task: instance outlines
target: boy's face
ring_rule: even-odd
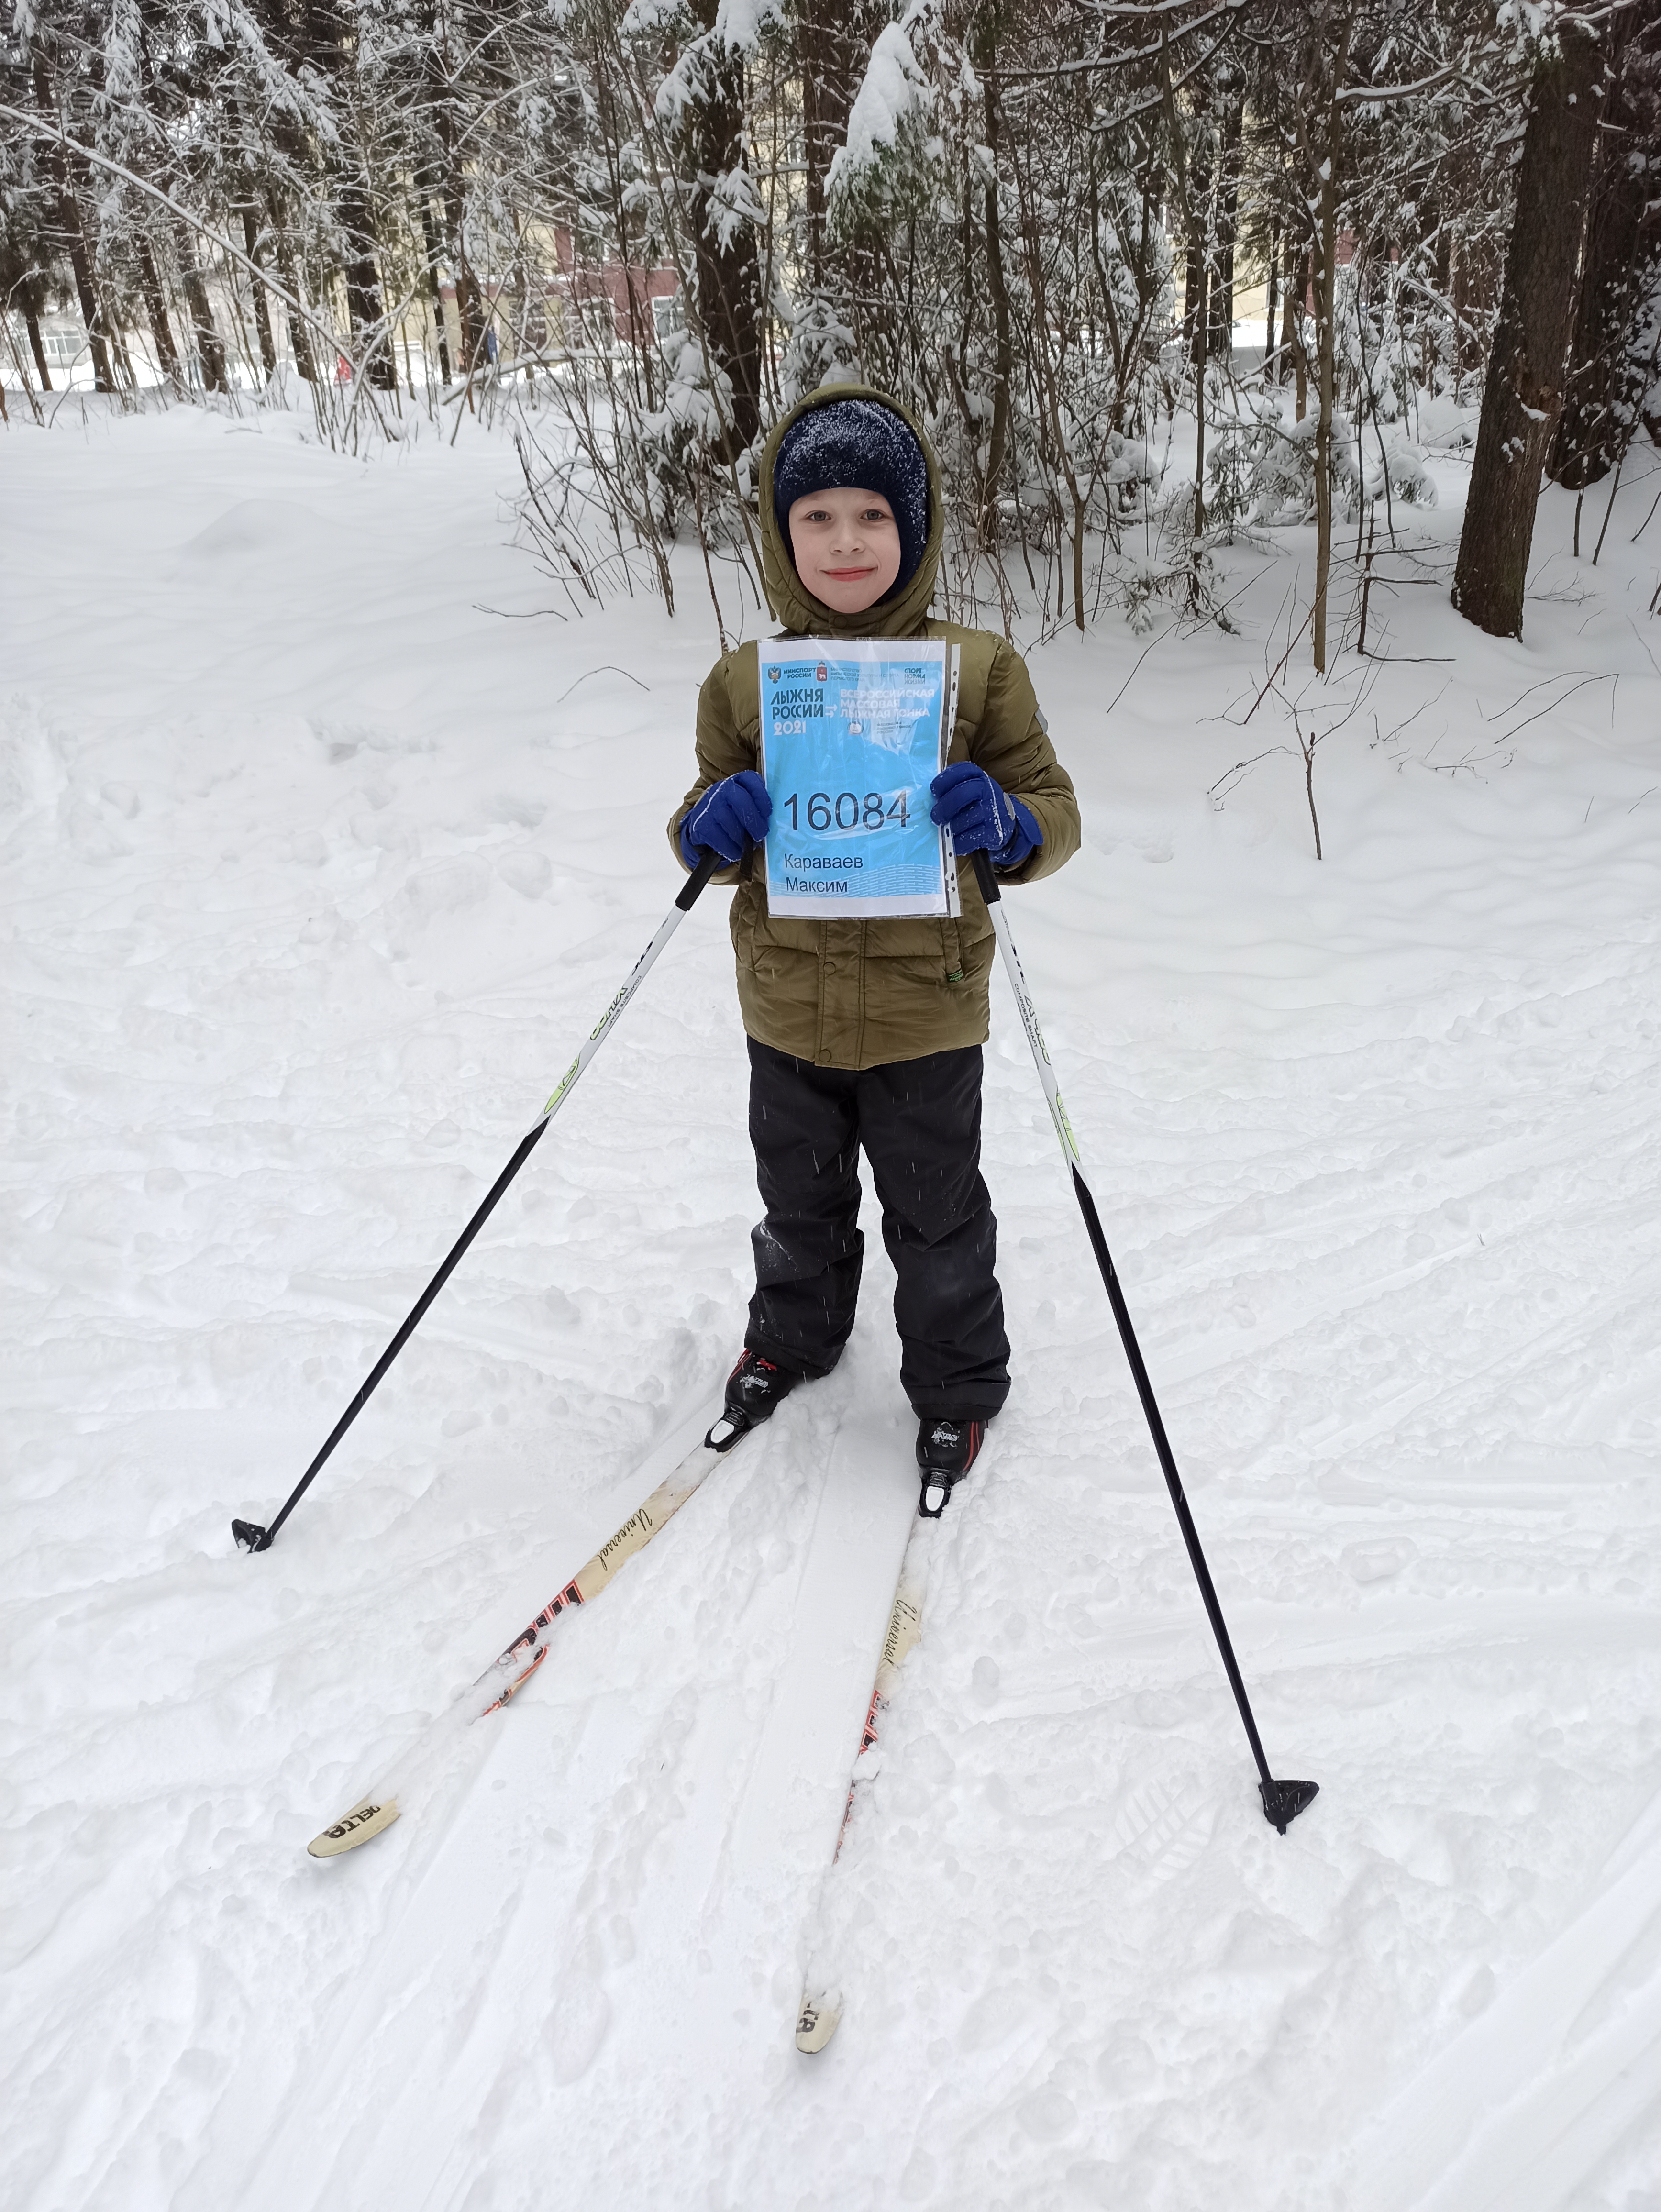
[[[900,535],[890,504],[879,495],[861,489],[832,488],[797,499],[789,507],[788,523],[797,573],[808,590],[832,611],[850,616],[867,611],[885,595],[897,578],[901,559]]]

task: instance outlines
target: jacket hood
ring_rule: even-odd
[[[767,439],[760,464],[759,501],[764,586],[773,617],[791,634],[859,638],[888,638],[914,635],[926,619],[934,596],[943,540],[943,500],[939,464],[931,445],[913,412],[890,394],[861,384],[834,383],[822,386],[796,403],[778,419]],[[810,592],[801,581],[774,511],[773,486],[775,462],[782,441],[792,426],[812,408],[849,398],[867,399],[885,407],[908,424],[923,453],[928,471],[930,507],[929,532],[918,566],[897,595],[856,615],[837,614]]]

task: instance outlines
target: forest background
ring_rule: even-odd
[[[1403,510],[1433,495],[1422,441],[1471,434],[1457,404],[1483,397],[1453,599],[1485,630],[1518,635],[1541,475],[1579,491],[1616,472],[1634,435],[1661,431],[1661,6],[1442,0],[911,0],[897,17],[878,0],[16,0],[0,53],[0,263],[14,393],[43,421],[54,393],[41,321],[60,302],[79,311],[94,386],[120,404],[311,397],[324,434],[350,446],[459,409],[509,410],[525,476],[522,526],[575,606],[643,586],[674,605],[671,546],[694,533],[723,636],[760,600],[752,507],[759,442],[778,409],[827,379],[861,378],[894,390],[921,412],[942,455],[949,503],[944,609],[970,621],[1086,626],[1113,605],[1143,627],[1158,603],[1227,623],[1210,548],[1283,523],[1316,523],[1313,597],[1298,638],[1325,672],[1335,560],[1356,566],[1360,649],[1380,525],[1395,550]],[[1237,357],[1237,295],[1249,277],[1264,295],[1262,349]]]

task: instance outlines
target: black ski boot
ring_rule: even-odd
[[[801,1378],[746,1347],[727,1379],[723,1414],[706,1437],[706,1445],[717,1451],[728,1450],[743,1435],[768,1419]]]
[[[939,1416],[921,1420],[916,1442],[916,1460],[923,1476],[918,1510],[924,1517],[940,1518],[955,1485],[967,1474],[984,1444],[987,1426],[983,1419]]]

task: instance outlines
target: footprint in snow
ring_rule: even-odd
[[[1108,1857],[1153,1887],[1180,1876],[1196,1864],[1212,1838],[1216,1818],[1215,1802],[1195,1779],[1153,1783],[1131,1792],[1119,1805],[1110,1832]]]
[[[548,2045],[551,2070],[557,2081],[566,2087],[580,2080],[591,2068],[611,2026],[611,2008],[602,1984],[585,1972],[573,1971],[562,1978],[548,2026]]]

